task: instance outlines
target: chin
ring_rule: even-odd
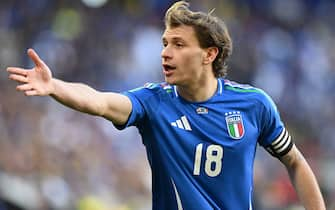
[[[165,77],[165,82],[169,84],[170,85],[176,85],[176,81],[171,78],[169,78]]]

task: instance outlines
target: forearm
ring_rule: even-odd
[[[70,83],[55,79],[51,80],[52,85],[50,96],[56,100],[64,105],[81,112],[87,113],[93,115],[101,116],[111,121],[115,124],[121,125],[127,122],[127,121],[132,109],[132,105],[130,100],[125,96],[121,94],[111,92],[105,93],[97,91],[90,87],[84,84],[78,83]]]
[[[325,205],[318,184],[314,175],[311,169],[306,161],[302,155],[298,150],[292,157],[291,155],[292,161],[286,162],[286,166],[288,170],[291,180],[295,188],[299,198],[306,210],[326,210]]]
[[[102,105],[99,101],[99,92],[90,87],[84,84],[78,83],[74,83],[66,82],[56,79],[52,79],[52,90],[50,96],[62,104],[78,111],[94,115],[102,115]]]

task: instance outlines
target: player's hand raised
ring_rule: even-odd
[[[52,74],[49,68],[40,58],[36,52],[32,49],[28,49],[27,53],[34,63],[35,67],[31,69],[27,69],[16,67],[8,67],[7,70],[9,73],[9,79],[16,81],[20,83],[16,88],[18,91],[22,91],[28,96],[36,96],[34,95],[43,96],[48,95],[52,93],[53,86],[52,85]]]

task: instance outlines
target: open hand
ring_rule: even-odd
[[[36,96],[34,95],[43,96],[48,95],[52,93],[52,74],[49,68],[40,58],[36,52],[32,49],[28,49],[27,53],[34,63],[35,67],[31,69],[27,69],[16,67],[8,67],[7,70],[9,73],[9,79],[16,81],[20,83],[16,88],[18,91],[22,91],[28,96]]]

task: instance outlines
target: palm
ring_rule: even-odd
[[[30,70],[16,67],[10,67],[6,69],[10,74],[9,78],[20,83],[21,84],[17,86],[17,90],[22,91],[27,95],[41,95],[39,96],[47,95],[51,93],[51,84],[52,74],[50,70],[46,64],[41,60],[34,50],[30,49],[29,48],[28,53],[29,57],[33,60],[35,64],[34,68]]]
[[[32,85],[32,86],[39,94],[43,95],[47,94],[47,88],[49,84],[52,77],[51,72],[49,69],[50,68],[44,68],[37,66],[35,66],[32,70],[28,72],[27,79],[28,77],[29,81],[28,83]]]

